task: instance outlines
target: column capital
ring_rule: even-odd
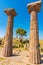
[[[36,1],[38,2],[35,2],[28,4],[27,5],[29,13],[31,13],[31,11],[34,11],[39,12],[41,7],[41,3],[43,2],[39,1]]]
[[[10,9],[5,9],[4,11],[9,17],[9,15],[14,16],[18,15],[17,14],[16,11],[12,8]]]

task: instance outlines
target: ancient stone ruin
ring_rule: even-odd
[[[30,24],[30,42],[29,55],[29,62],[32,64],[40,64],[40,53],[39,46],[39,42],[38,29],[38,23],[37,16],[37,12],[39,12],[41,7],[41,1],[36,1],[38,2],[34,2],[27,5],[28,6],[28,10],[31,15],[30,20],[31,21]],[[16,16],[16,13],[14,9],[7,9],[3,11],[8,15],[8,24],[5,38],[4,51],[3,55],[4,53],[4,57],[8,57],[12,55],[12,46],[13,32],[13,24],[14,16]]]
[[[39,46],[39,42],[38,29],[38,23],[37,16],[37,12],[39,12],[41,7],[41,1],[36,1],[38,2],[34,2],[27,5],[28,6],[28,10],[31,15],[30,20],[31,21],[30,24],[30,42],[29,55],[29,62],[32,64],[40,64],[40,53]]]
[[[4,45],[5,43],[4,48],[4,56],[7,57],[11,56],[12,54],[12,45],[13,33],[13,24],[14,16],[16,16],[16,13],[14,9],[7,9],[3,11],[8,15],[8,24],[6,34],[5,38],[5,42]]]

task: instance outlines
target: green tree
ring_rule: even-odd
[[[26,32],[27,33],[24,29],[20,28],[19,27],[16,31],[17,36],[20,36],[20,42],[22,43],[23,36],[26,36]]]
[[[19,34],[22,39],[24,35],[25,37],[27,32],[23,29],[21,28],[19,28],[16,30],[16,33],[18,36]]]

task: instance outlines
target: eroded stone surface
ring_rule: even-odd
[[[43,63],[41,64],[30,64],[29,59],[29,52],[28,51],[30,50],[21,50],[21,52],[17,49],[18,50],[14,49],[13,48],[13,52],[14,56],[8,57],[3,57],[3,48],[0,48],[0,65],[43,65]],[[43,60],[43,57],[40,59]],[[40,54],[43,55],[43,53]],[[19,55],[18,53],[19,51]]]
[[[15,9],[10,9],[8,10],[9,9],[5,10],[5,11],[8,16],[8,22],[6,34],[5,38],[4,49],[4,56],[7,57],[12,55],[12,45],[13,33],[13,21],[14,17],[16,14],[14,10]]]
[[[40,64],[40,54],[39,45],[39,41],[38,30],[38,26],[37,17],[37,13],[40,9],[41,4],[41,0],[40,2],[38,1],[39,2],[30,3],[28,6],[29,13],[31,14],[30,22],[31,20],[30,25],[30,42],[29,55],[29,62],[32,64]]]
[[[34,2],[27,5],[29,13],[31,13],[31,11],[36,10],[34,11],[39,12],[41,7],[41,3],[43,2],[39,1],[36,1],[38,2]]]

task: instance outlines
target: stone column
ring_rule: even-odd
[[[36,2],[28,4],[28,8],[29,12],[31,15],[30,22],[31,20],[30,25],[30,42],[29,55],[29,62],[32,64],[40,64],[40,53],[39,46],[39,42],[38,29],[38,24],[37,17],[37,13],[40,9],[41,3],[41,1],[37,1],[39,2]]]
[[[14,9],[7,9],[3,11],[8,15],[8,22],[6,34],[5,38],[4,49],[4,56],[7,57],[11,56],[12,54],[12,46],[13,34],[13,20],[15,15],[16,17],[16,13]]]

